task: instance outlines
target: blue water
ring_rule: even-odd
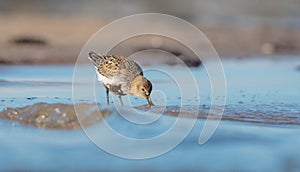
[[[204,124],[204,119],[198,119],[194,127],[187,137],[177,146],[169,152],[154,158],[143,160],[132,160],[116,157],[98,148],[87,136],[83,130],[56,130],[42,129],[12,121],[0,120],[0,171],[64,171],[89,171],[93,170],[104,171],[221,171],[300,171],[300,151],[299,147],[300,141],[300,110],[299,106],[300,100],[300,73],[297,67],[300,63],[300,58],[289,58],[283,57],[276,59],[244,59],[240,60],[228,59],[222,60],[227,80],[227,88],[226,107],[224,117],[213,136],[203,145],[198,144],[199,136]],[[21,107],[39,102],[72,104],[72,82],[73,66],[0,66],[0,109],[7,107]],[[150,127],[131,124],[116,112],[105,120],[116,130],[125,135],[136,138],[151,137],[160,133],[171,126],[177,117],[163,114],[157,122]],[[145,71],[145,75],[153,82],[154,88],[153,100],[155,104],[166,103],[167,107],[175,107],[180,105],[181,95],[171,78],[158,72]],[[208,77],[203,67],[190,69],[196,77],[200,88],[200,107],[209,107],[211,99],[211,90]],[[119,150],[137,151],[138,145],[130,146],[118,143],[115,139],[102,132],[103,123],[89,129],[91,133],[96,134],[105,141],[112,146],[118,146]],[[105,93],[100,83],[96,88],[96,99],[100,104],[105,102]],[[161,147],[172,142],[176,137],[176,133],[171,135],[171,139],[161,144],[154,144],[143,152],[161,148]],[[180,66],[160,66],[167,71],[173,71],[180,78],[185,78],[180,73]],[[130,97],[132,105],[142,105],[146,103],[144,99],[137,99]],[[83,93],[89,88],[85,82],[86,73],[82,73],[82,85]],[[164,97],[158,90],[165,94],[167,102],[164,102]],[[84,71],[90,66],[80,66]],[[191,96],[189,101],[195,101],[195,98]],[[194,119],[187,118],[187,122]],[[284,121],[292,122],[296,123],[284,123]],[[180,129],[177,134],[181,134]]]

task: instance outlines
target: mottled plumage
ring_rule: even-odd
[[[127,59],[123,56],[105,55],[99,55],[94,52],[89,52],[89,58],[92,62],[96,68],[96,71],[98,76],[98,80],[106,86],[107,103],[109,103],[108,95],[109,91],[116,95],[118,95],[122,104],[121,96],[128,94],[134,95],[140,97],[147,99],[148,103],[151,105],[153,105],[150,98],[150,94],[152,90],[152,83],[143,76],[143,72],[140,66],[132,60]]]

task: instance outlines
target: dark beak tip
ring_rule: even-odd
[[[151,98],[149,97],[147,97],[148,104],[151,106],[155,106],[151,100]]]

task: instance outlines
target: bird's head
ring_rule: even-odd
[[[145,76],[139,75],[135,77],[131,82],[129,90],[129,94],[143,98],[145,98],[148,102],[149,105],[154,105],[151,100],[150,95],[152,90],[152,86],[151,82],[144,77]]]

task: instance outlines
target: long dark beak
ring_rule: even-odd
[[[150,106],[154,106],[153,101],[152,103],[151,99],[149,95],[146,99],[147,99],[148,103]]]

